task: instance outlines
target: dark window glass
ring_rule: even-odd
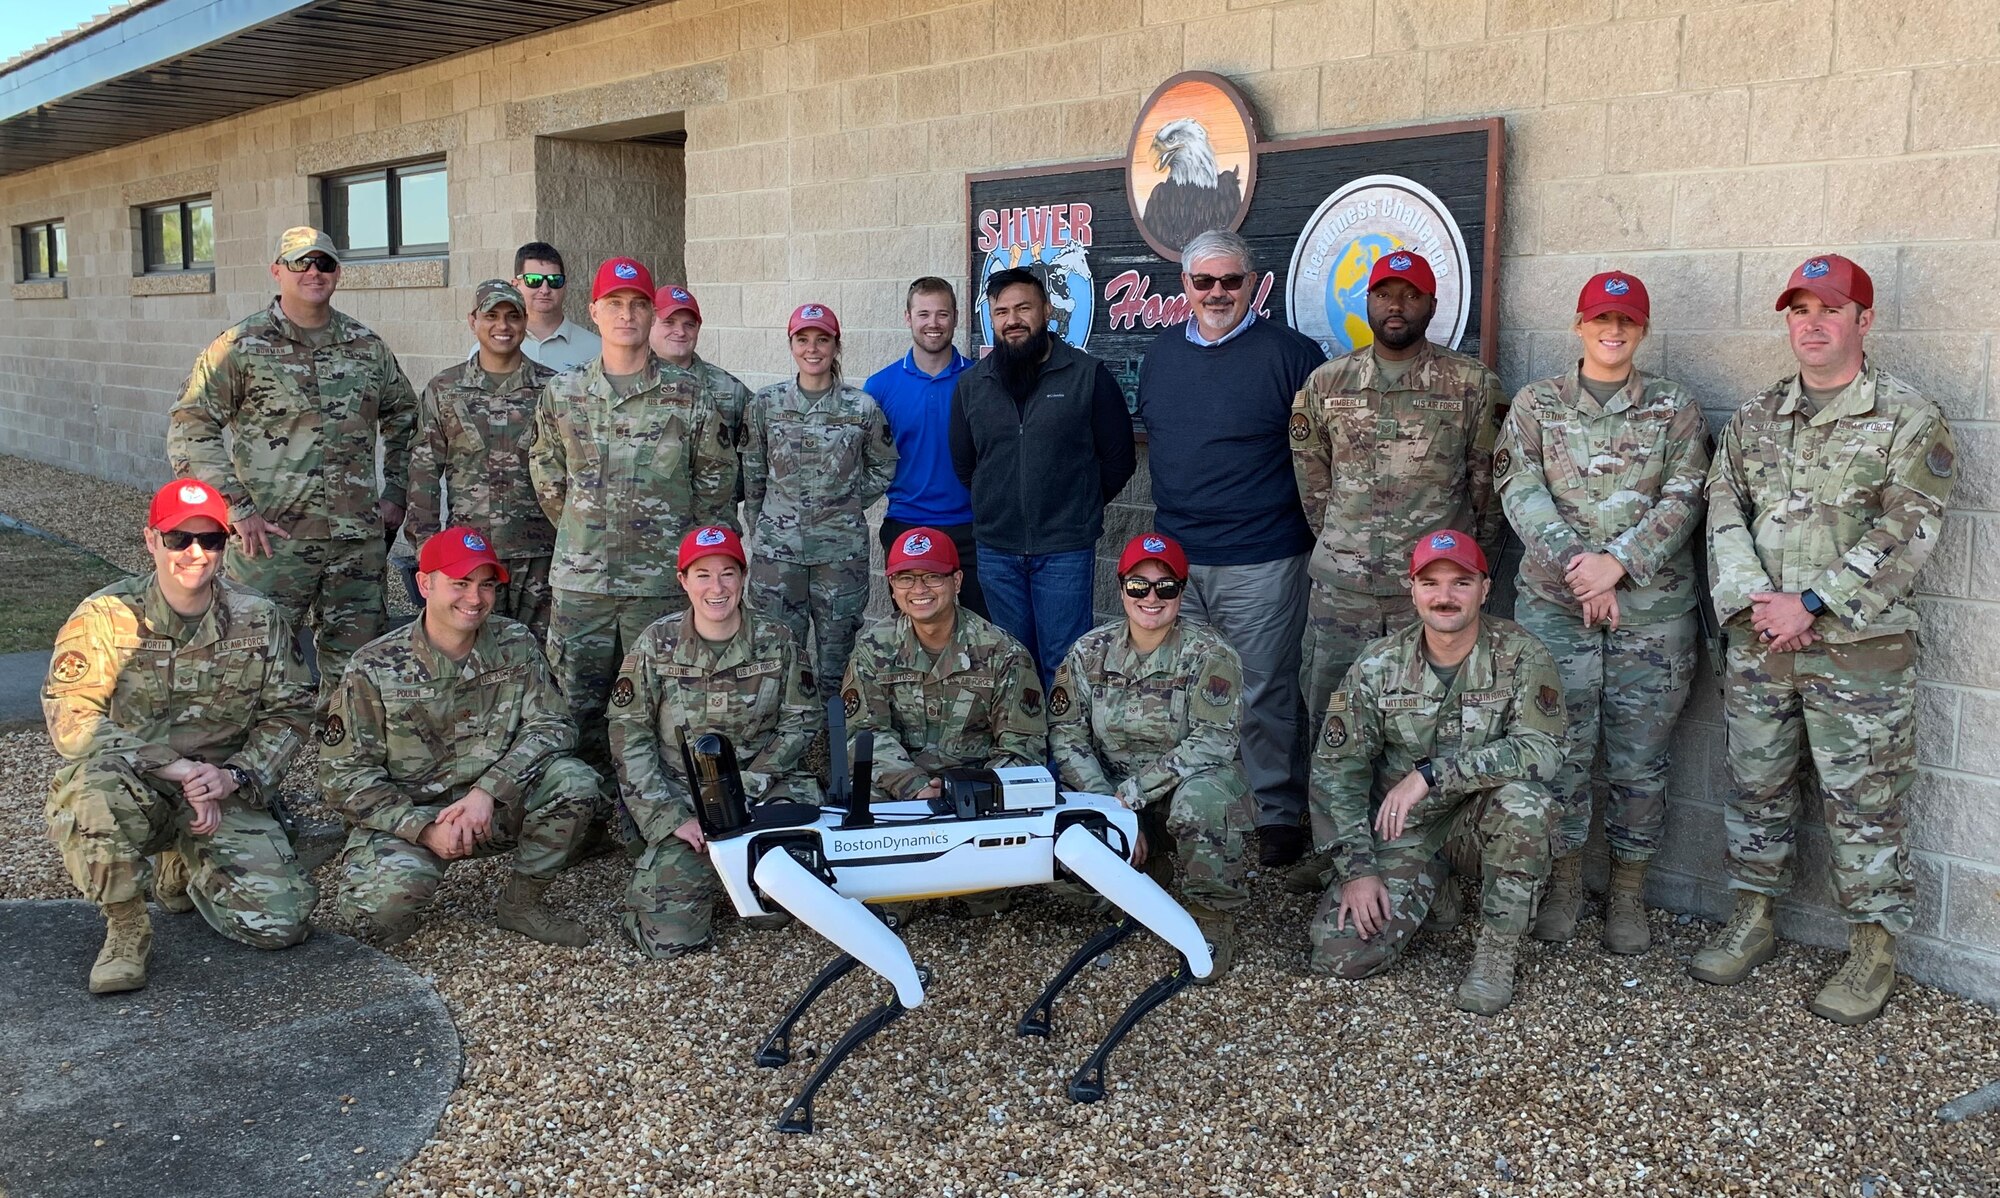
[[[66,231],[63,222],[57,221],[24,226],[18,228],[22,278],[26,280],[34,280],[64,277],[67,273]]]
[[[213,268],[213,224],[212,201],[202,198],[143,208],[139,214],[145,270],[149,272],[174,272]]]
[[[354,173],[324,180],[323,203],[327,230],[346,258],[392,257],[442,253],[448,248],[449,224],[446,165],[441,159]]]

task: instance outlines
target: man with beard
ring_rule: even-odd
[[[1418,539],[1408,570],[1418,622],[1368,645],[1325,708],[1313,757],[1311,795],[1316,818],[1326,827],[1332,875],[1311,925],[1311,970],[1354,980],[1379,974],[1400,959],[1442,887],[1453,886],[1441,851],[1456,860],[1477,859],[1483,868],[1482,917],[1472,964],[1456,996],[1460,1010],[1493,1015],[1512,1001],[1517,950],[1551,860],[1552,780],[1561,764],[1565,714],[1559,674],[1550,653],[1518,624],[1479,612],[1491,588],[1486,556],[1464,532],[1439,530]]]
[[[1318,538],[1312,556],[1302,679],[1309,724],[1325,714],[1325,704],[1366,642],[1405,626],[1412,617],[1411,599],[1396,559],[1422,532],[1439,528],[1471,529],[1490,555],[1497,555],[1503,512],[1493,497],[1493,457],[1502,394],[1498,378],[1480,362],[1432,343],[1424,336],[1437,307],[1433,269],[1422,256],[1400,248],[1378,258],[1369,276],[1368,309],[1373,342],[1317,368],[1294,401],[1289,424],[1293,466],[1307,521]],[[1315,891],[1325,883],[1317,868],[1306,867],[1291,885]],[[1315,827],[1314,840],[1325,844],[1328,830]]]
[[[939,528],[959,546],[963,580],[958,605],[987,618],[988,612],[979,582],[970,493],[954,472],[950,451],[952,396],[959,376],[974,365],[952,345],[959,312],[950,282],[930,275],[912,281],[906,294],[906,319],[913,345],[903,358],[868,377],[864,388],[876,401],[888,421],[899,456],[878,538],[885,550],[900,536],[918,525]]]
[[[702,323],[701,309],[692,292],[682,285],[660,286],[655,295],[655,320],[649,337],[654,355],[663,363],[662,376],[672,378],[683,372],[692,377],[698,397],[721,416],[723,437],[737,452],[740,470],[732,501],[743,499],[740,466],[744,413],[752,392],[735,375],[698,356],[697,347]],[[735,529],[733,502],[724,522]]]
[[[1259,283],[1248,243],[1231,231],[1209,230],[1184,247],[1182,282],[1194,314],[1185,326],[1166,329],[1147,349],[1139,380],[1139,416],[1149,432],[1149,474],[1159,530],[1183,546],[1189,559],[1185,611],[1192,620],[1212,625],[1240,658],[1243,684],[1242,767],[1254,791],[1263,867],[1287,866],[1298,860],[1305,846],[1306,787],[1300,720],[1299,673],[1312,535],[1301,508],[1287,453],[1287,417],[1294,397],[1326,356],[1312,340],[1253,311]]]
[[[995,623],[1030,650],[1045,692],[1067,650],[1093,623],[1094,548],[1102,531],[1104,506],[1119,493],[1137,466],[1129,413],[1116,380],[1104,363],[1060,341],[1050,331],[1051,308],[1044,282],[1026,268],[997,271],[985,283],[995,342],[987,358],[959,376],[954,393],[950,438],[954,471],[971,493],[974,530],[986,601]]]
[[[564,313],[567,277],[563,260],[557,248],[545,242],[533,241],[518,247],[515,258],[516,272],[513,281],[527,299],[527,325],[523,351],[529,359],[560,373],[586,365],[602,352],[602,341],[596,333],[569,320]]]

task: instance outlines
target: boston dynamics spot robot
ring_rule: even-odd
[[[872,732],[859,735],[851,776],[846,766],[844,712],[838,699],[828,704],[834,780],[824,807],[784,802],[747,805],[732,745],[720,734],[681,735],[681,746],[710,860],[739,915],[751,918],[786,911],[843,951],[814,979],[762,1044],[755,1058],[759,1066],[778,1067],[791,1062],[791,1033],[812,1003],[858,964],[891,983],[895,996],[857,1021],[830,1050],[777,1122],[780,1132],[812,1133],[814,1096],[850,1052],[923,999],[926,976],[888,922],[866,906],[1047,883],[1062,875],[1085,883],[1125,912],[1123,919],[1086,940],[1048,984],[1016,1025],[1019,1035],[1048,1037],[1058,992],[1088,963],[1144,925],[1180,953],[1180,966],[1136,997],[1071,1079],[1071,1100],[1091,1103],[1105,1096],[1105,1065],[1114,1046],[1150,1011],[1213,969],[1209,948],[1193,918],[1130,860],[1138,838],[1138,815],[1110,796],[1058,791],[1046,768],[945,769],[940,798],[871,804]]]

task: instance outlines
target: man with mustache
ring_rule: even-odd
[[[1726,637],[1724,714],[1732,792],[1725,807],[1733,917],[1690,963],[1691,976],[1718,986],[1738,984],[1775,953],[1772,904],[1794,881],[1798,772],[1808,753],[1820,783],[1834,892],[1850,926],[1850,957],[1808,1006],[1814,1014],[1842,1024],[1860,1024],[1878,1016],[1895,988],[1895,939],[1913,926],[1917,905],[1907,866],[1905,798],[1915,775],[1915,667],[1919,614],[1909,601],[1916,575],[1938,544],[1955,476],[1955,437],[1934,403],[1866,358],[1863,342],[1874,321],[1872,279],[1856,262],[1830,253],[1801,263],[1777,299],[1800,370],[1745,403],[1723,430],[1708,478],[1708,531],[1713,597]]]
[[[736,376],[698,355],[697,348],[703,319],[698,301],[689,289],[676,283],[659,287],[655,295],[655,319],[649,339],[654,354],[664,365],[663,373],[670,378],[683,371],[692,377],[700,399],[721,414],[724,440],[737,451],[739,462],[739,476],[725,522],[734,530],[734,502],[742,499],[740,464],[744,414],[752,393]]]
[[[1307,521],[1318,539],[1308,567],[1312,579],[1303,649],[1302,683],[1311,727],[1365,643],[1409,624],[1413,609],[1397,558],[1420,535],[1435,528],[1469,529],[1489,554],[1497,556],[1504,512],[1493,496],[1493,458],[1502,394],[1497,376],[1480,362],[1431,342],[1425,335],[1437,307],[1433,267],[1419,254],[1398,248],[1379,257],[1371,270],[1367,302],[1372,343],[1318,367],[1294,401],[1289,428],[1293,466]],[[1308,860],[1287,883],[1302,892],[1317,891],[1325,882],[1317,863]],[[1314,828],[1315,841],[1326,843],[1327,830]]]
[[[1508,1006],[1513,996],[1516,955],[1551,864],[1552,781],[1561,765],[1566,716],[1559,674],[1550,652],[1516,623],[1479,612],[1491,588],[1486,555],[1465,532],[1443,529],[1418,538],[1407,571],[1418,622],[1369,644],[1326,704],[1314,750],[1311,795],[1317,825],[1327,828],[1331,878],[1311,926],[1311,970],[1356,980],[1383,972],[1402,956],[1443,886],[1453,886],[1444,858],[1480,862],[1482,915],[1473,962],[1456,996],[1459,1009],[1489,1016]]]
[[[1045,283],[1030,270],[1015,268],[992,273],[985,287],[995,340],[991,354],[957,379],[949,437],[955,473],[970,493],[982,586],[993,621],[1031,652],[1045,693],[1067,649],[1092,626],[1095,546],[1102,531],[1104,506],[1116,497],[1137,467],[1130,415],[1116,380],[1103,362],[1066,344],[1051,333],[1051,308]]]

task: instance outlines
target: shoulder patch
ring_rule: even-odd
[[[1234,688],[1228,679],[1219,674],[1210,674],[1201,692],[1204,701],[1211,707],[1222,707],[1228,705],[1234,697]]]
[[[52,680],[60,684],[69,685],[82,680],[88,672],[89,665],[87,657],[81,651],[71,650],[60,654],[51,665],[50,674]]]
[[[347,732],[343,719],[337,714],[328,714],[318,730],[316,735],[321,744],[328,747],[334,747],[346,742]]]
[[[843,706],[846,716],[851,719],[859,715],[861,707],[861,702],[857,687],[848,687],[843,691],[842,698]]]
[[[1049,693],[1047,704],[1049,714],[1058,717],[1064,716],[1071,710],[1072,702],[1068,688],[1063,682],[1058,681]]]
[[[885,420],[880,427],[880,434],[881,440],[884,445],[893,445],[894,441],[894,435],[892,430]]]
[[[808,668],[802,665],[799,668],[800,687],[803,691],[812,692],[816,690],[816,683],[814,673]]]
[[[1925,458],[1925,466],[1933,476],[1942,479],[1952,477],[1955,463],[1955,457],[1951,446],[1941,439],[1932,445]]]
[[[1034,718],[1042,713],[1042,695],[1039,689],[1030,687],[1024,688],[1021,694],[1021,707],[1024,714]]]
[[[1493,461],[1493,473],[1496,480],[1504,479],[1513,464],[1513,456],[1511,450],[1506,448],[1501,448],[1495,455]]]
[[[1562,711],[1562,697],[1555,687],[1544,684],[1539,687],[1535,700],[1537,708],[1546,716],[1553,717]]]
[[[1348,692],[1343,690],[1334,692],[1330,695],[1326,711],[1346,713],[1350,708],[1350,701]]]
[[[1303,411],[1294,411],[1291,416],[1289,426],[1291,440],[1303,442],[1310,436],[1310,429],[1308,417]]]
[[[1326,747],[1338,749],[1347,743],[1349,735],[1344,716],[1337,714],[1330,714],[1326,720],[1322,738]]]
[[[621,708],[630,706],[635,698],[635,688],[631,678],[627,676],[621,676],[615,684],[611,693],[610,700],[614,706]]]

